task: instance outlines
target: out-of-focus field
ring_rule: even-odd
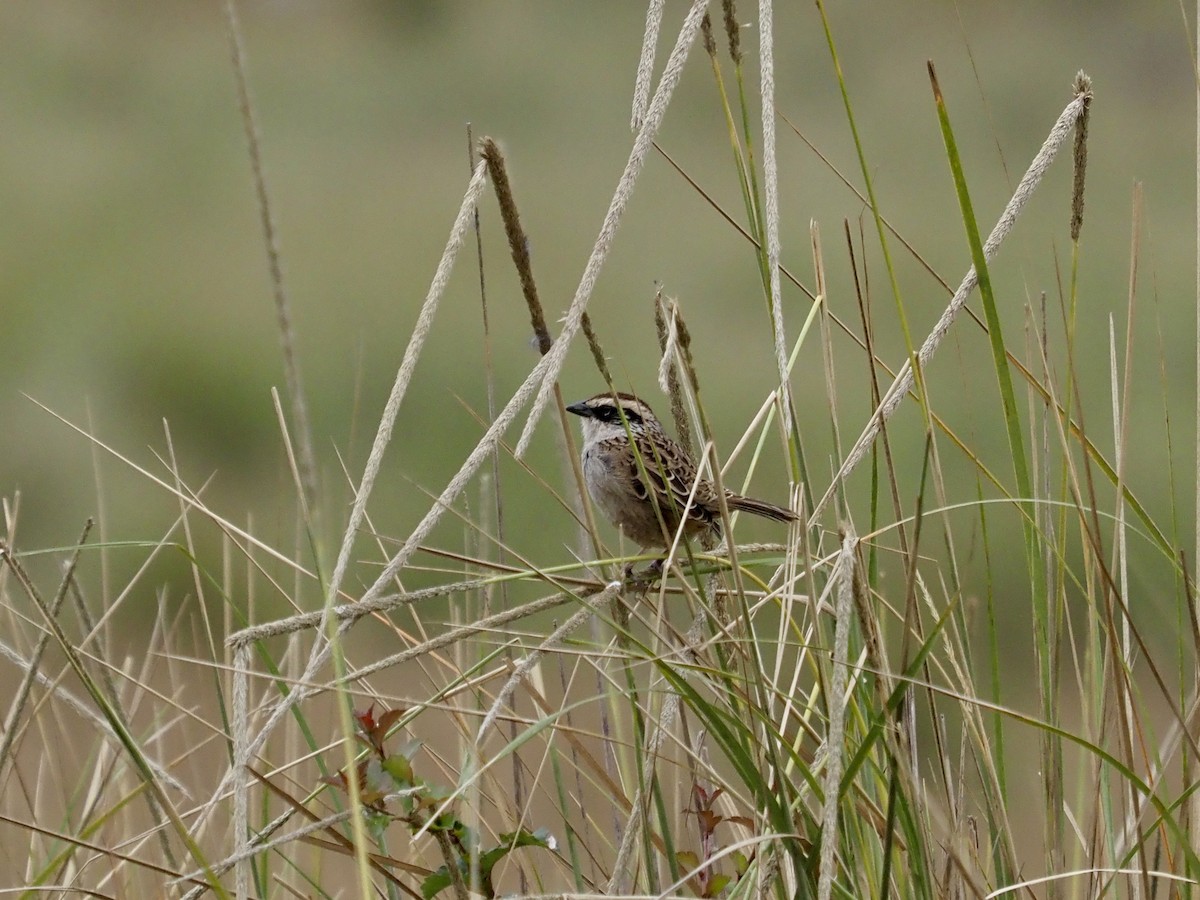
[[[269,391],[284,382],[263,243],[220,4],[55,2],[0,5],[0,495],[20,494],[19,547],[68,545],[89,515],[102,514],[105,539],[156,539],[171,525],[178,503],[36,406],[33,398],[163,477],[167,421],[181,471],[215,509],[285,547],[297,540],[290,482]],[[629,105],[645,10],[636,4],[470,4],[260,2],[240,4],[251,84],[331,521],[344,515],[346,492],[339,454],[356,477],[467,178],[467,126],[505,146],[547,312],[557,316],[570,300],[631,143]],[[1132,385],[1156,402],[1132,409],[1131,429],[1161,429],[1160,378],[1174,402],[1170,422],[1185,449],[1193,431],[1193,80],[1186,28],[1175,3],[832,3],[828,9],[883,213],[945,279],[956,285],[970,261],[926,76],[926,59],[936,63],[985,232],[1064,104],[1077,68],[1090,73],[1095,85],[1079,302],[1080,371],[1094,387],[1083,408],[1094,436],[1105,432],[1108,314],[1124,316],[1129,280],[1132,186],[1144,183],[1145,213],[1134,343],[1144,351]],[[681,299],[694,336],[706,406],[727,448],[774,379],[761,287],[751,248],[657,155],[647,165],[590,309],[620,383],[652,397],[657,359],[650,310],[656,282]],[[371,512],[377,530],[403,538],[482,432],[468,408],[486,414],[478,276],[471,251],[462,256],[402,417]],[[810,220],[820,228],[829,277],[829,305],[848,322],[858,322],[841,223],[864,228],[881,357],[898,364],[904,348],[865,206],[780,122],[780,161],[785,265],[811,285]],[[777,11],[778,108],[857,185],[862,180],[816,9],[803,4]],[[1057,293],[1068,265],[1069,160],[1060,160],[992,270],[1010,339],[1019,343],[1025,305],[1048,293],[1053,331],[1059,331]],[[710,64],[697,46],[659,143],[737,218],[744,218]],[[526,316],[490,194],[481,215],[497,389],[512,390],[534,362]],[[936,407],[957,428],[972,433],[974,404],[996,402],[984,336],[964,321],[928,373]],[[569,517],[514,466],[505,481],[512,542],[542,562],[556,558]],[[945,304],[946,293],[894,244],[910,324],[919,340]],[[1129,464],[1129,482],[1159,511],[1170,501],[1165,438],[1148,437]],[[826,422],[819,342],[812,340],[797,366],[798,409]],[[870,410],[864,371],[840,372],[838,417],[851,440]],[[918,465],[921,423],[911,411],[893,429],[902,474]],[[818,494],[829,474],[832,439],[824,424],[805,445]],[[591,394],[600,384],[581,346],[563,378],[567,396]],[[530,461],[554,483],[561,481],[547,426]],[[792,336],[809,308],[799,291],[784,287]],[[110,560],[127,575],[142,559],[137,551]],[[675,29],[685,7],[670,3],[668,26]],[[975,477],[947,459],[947,477]]]

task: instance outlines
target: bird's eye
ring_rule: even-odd
[[[632,426],[641,425],[643,421],[641,416],[636,412],[628,408],[620,409],[611,405],[595,407],[593,414],[599,420],[606,423],[622,424],[622,412],[626,421]]]

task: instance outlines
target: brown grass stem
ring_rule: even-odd
[[[300,370],[290,303],[285,285],[279,237],[265,176],[260,135],[246,73],[246,55],[234,0],[226,0],[225,8],[232,60],[240,110],[245,134],[266,252],[284,365],[285,380],[298,439],[301,480],[307,509],[317,510],[318,480],[312,428]]]

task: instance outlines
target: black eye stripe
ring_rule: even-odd
[[[615,406],[602,406],[596,408],[594,413],[595,417],[605,422],[621,422],[621,413]],[[626,420],[632,425],[643,423],[642,417],[635,411],[626,408],[624,412]]]

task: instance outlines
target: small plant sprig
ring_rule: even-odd
[[[383,851],[386,828],[394,821],[404,822],[414,834],[425,830],[435,838],[446,860],[444,866],[426,876],[421,886],[422,897],[431,898],[453,884],[459,896],[466,896],[465,884],[471,883],[474,891],[488,898],[497,896],[492,879],[496,865],[516,847],[535,846],[555,850],[555,840],[546,829],[530,830],[522,828],[499,835],[499,843],[487,849],[482,849],[478,836],[449,808],[437,813],[452,792],[444,786],[433,785],[416,775],[413,762],[422,743],[410,739],[389,752],[385,744],[391,730],[408,711],[402,708],[386,710],[376,717],[373,705],[364,712],[355,711],[356,737],[367,751],[357,766],[357,779],[369,831],[378,847]],[[335,775],[324,777],[322,781],[349,793],[349,784],[345,771],[339,771]],[[390,810],[387,805],[392,799],[399,803],[397,811]]]
[[[692,784],[692,805],[686,812],[695,816],[700,837],[700,854],[686,850],[676,852],[676,859],[680,866],[696,872],[687,882],[696,897],[710,898],[719,896],[747,871],[750,861],[744,854],[736,851],[732,855],[736,870],[736,876],[721,873],[713,861],[719,847],[715,833],[718,825],[725,822],[753,827],[752,819],[741,816],[725,816],[713,809],[724,788],[710,790],[699,784]]]

